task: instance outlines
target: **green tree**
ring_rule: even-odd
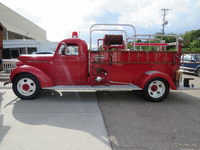
[[[193,30],[185,33],[183,37],[184,42],[193,42],[195,40],[199,40],[200,36],[200,29],[196,30]]]
[[[98,49],[98,51],[103,51],[103,49],[102,44]]]
[[[196,30],[192,30],[183,34],[173,34],[175,33],[165,34],[166,35],[173,35],[177,37],[177,38],[181,37],[182,38],[183,46],[184,44],[183,49],[189,52],[200,52],[200,29]],[[171,43],[176,42],[176,38],[169,36],[161,37],[163,36],[156,36],[156,38],[160,39],[165,41],[165,43]],[[154,51],[157,50],[156,47],[154,47],[142,46],[141,48],[145,51],[150,50]],[[138,40],[135,42],[140,43],[149,43],[149,40],[144,41]],[[128,42],[128,49],[132,49],[133,47],[129,44],[133,43],[133,41],[129,41],[131,42]],[[173,45],[173,47],[168,46],[167,49],[169,51],[171,51],[175,49]],[[160,41],[158,40],[152,40],[151,43],[160,43]],[[154,35],[162,35],[162,33],[160,32],[158,32]],[[138,46],[136,46],[136,49],[140,50],[140,47]]]
[[[191,44],[193,48],[195,48],[200,47],[200,40],[193,40],[193,42]]]
[[[128,44],[127,49],[132,49],[131,43],[132,45],[133,41],[129,41]]]
[[[130,45],[135,42],[133,41],[129,41],[128,44],[128,49],[133,49],[133,46]],[[136,43],[142,43],[142,41],[140,40],[136,40]],[[136,49],[138,49],[138,46],[136,46]]]
[[[192,42],[194,40],[195,36],[195,30],[191,30],[193,31],[187,32],[185,33],[183,37],[184,42]]]
[[[186,50],[188,52],[200,52],[200,29],[196,30],[192,30],[188,32],[186,32],[183,36],[183,41],[184,47],[183,45],[184,50]]]
[[[165,41],[165,43],[169,43],[176,42],[176,38],[172,37],[173,36],[168,36],[169,35],[173,35],[177,37],[177,34],[171,33],[170,34],[166,34],[164,35],[168,35],[163,37],[161,36],[156,36],[156,38],[160,39]],[[158,32],[154,35],[162,35],[162,33],[160,32]]]

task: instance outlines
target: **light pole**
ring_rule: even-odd
[[[160,10],[164,12],[163,17],[163,25],[162,23],[163,27],[163,30],[162,31],[164,36],[164,26],[168,24],[168,21],[165,21],[165,17],[166,13],[167,12],[171,9],[163,9],[165,8],[162,9]]]

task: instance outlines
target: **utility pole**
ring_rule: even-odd
[[[163,24],[163,29],[162,30],[164,36],[164,26],[168,24],[168,21],[165,21],[165,17],[166,13],[167,12],[171,9],[164,9],[164,8],[160,10],[164,12],[163,17],[163,22],[162,26]]]

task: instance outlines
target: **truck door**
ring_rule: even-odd
[[[76,45],[66,45],[65,48],[62,48],[62,45],[60,49],[61,49],[58,54],[58,56],[55,60],[55,72],[56,76],[55,81],[56,79],[56,84],[64,85],[67,84],[73,84],[81,82],[81,56],[79,51],[79,47]]]

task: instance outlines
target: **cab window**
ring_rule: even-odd
[[[67,53],[67,55],[78,55],[79,50],[78,52],[78,46],[67,46],[67,51],[64,53]]]
[[[77,45],[68,45],[70,46],[63,44],[62,44],[60,48],[58,53],[61,55],[78,55],[79,53],[79,49]]]

